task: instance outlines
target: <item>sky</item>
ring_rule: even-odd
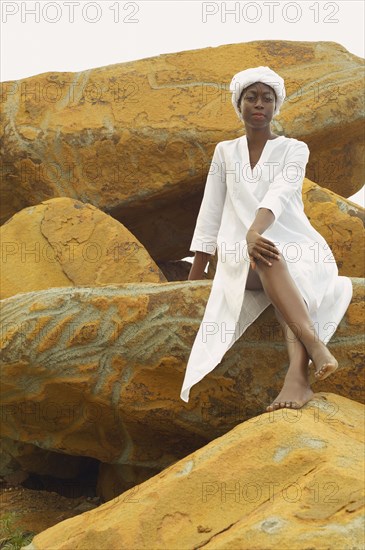
[[[363,58],[365,54],[364,22],[365,17],[363,0],[314,1],[310,0],[289,1],[273,0],[210,2],[191,0],[129,1],[109,0],[9,1],[2,0],[0,4],[1,16],[1,27],[0,82],[19,79],[50,71],[77,71],[164,54],[194,49],[260,40],[333,41],[339,43],[352,53]],[[350,199],[364,206],[364,188]]]

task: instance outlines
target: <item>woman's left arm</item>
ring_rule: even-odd
[[[275,177],[263,199],[259,204],[255,212],[255,218],[247,233],[248,250],[252,268],[255,269],[255,259],[262,259],[266,264],[270,265],[270,261],[265,256],[273,258],[278,258],[279,251],[272,242],[260,235],[272,225],[280,216],[293,194],[299,190],[301,192],[303,182],[305,174],[305,169],[308,162],[310,152],[308,147],[304,142],[298,141],[289,150],[284,162],[283,168],[279,174]]]
[[[297,192],[301,192],[307,163],[309,158],[310,152],[307,144],[301,141],[295,141],[288,151],[281,171],[270,184],[267,192],[257,207],[255,214],[257,215],[259,209],[264,208],[268,209],[272,212],[274,217],[270,226],[278,219],[292,196]]]

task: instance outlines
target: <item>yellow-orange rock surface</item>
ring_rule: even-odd
[[[201,548],[216,550],[259,550],[275,548],[282,550],[300,550],[317,549],[326,550],[364,547],[364,405],[333,394],[325,393],[299,411],[286,409],[270,414],[266,413],[240,424],[229,432],[148,480],[95,509],[64,521],[35,536],[27,550],[58,550],[107,548],[122,550],[142,549],[167,550]]]
[[[141,483],[160,472],[161,468],[157,469],[146,468],[135,466],[119,464],[112,464],[100,463],[96,491],[98,496],[102,499],[103,502],[110,500],[128,489]]]
[[[331,248],[334,255],[328,254],[328,262],[336,261],[340,275],[355,277],[365,277],[365,232],[364,228],[365,218],[365,212],[364,208],[305,178],[303,185],[303,196],[304,210],[313,227],[323,236]]]
[[[50,72],[2,84],[3,129],[2,134],[3,178],[2,222],[23,208],[53,197],[66,196],[90,203],[118,218],[143,244],[155,260],[167,261],[184,257],[190,241],[197,208],[215,145],[219,141],[236,138],[244,133],[244,126],[238,119],[230,101],[229,82],[236,72],[256,65],[268,65],[285,79],[287,98],[272,127],[275,132],[304,140],[312,151],[306,173],[310,179],[348,197],[361,188],[364,174],[364,138],[362,129],[364,116],[363,72],[364,60],[352,54],[337,42],[279,41],[263,40],[174,53],[72,73],[68,72]]]
[[[15,294],[54,287],[115,284],[133,282],[162,282],[167,280],[140,242],[119,222],[93,206],[73,199],[61,197],[47,201],[35,206],[27,208],[14,215],[0,230],[2,246],[1,273],[1,298],[6,298]]]
[[[3,328],[1,345],[2,355],[0,398],[2,405],[1,433],[9,438],[42,446],[50,450],[92,457],[107,463],[126,464],[161,469],[230,429],[238,423],[262,413],[280,391],[288,365],[288,358],[281,328],[275,317],[272,306],[268,307],[227,353],[221,363],[191,390],[189,403],[184,403],[179,397],[188,357],[202,318],[212,281],[189,281],[183,282],[130,284],[100,287],[58,288],[18,295],[2,301]],[[364,291],[363,279],[352,278],[354,290],[352,302],[329,344],[341,367],[329,378],[312,386],[315,391],[324,389],[359,401],[364,400],[362,371],[363,361]],[[327,330],[335,331],[331,323]]]

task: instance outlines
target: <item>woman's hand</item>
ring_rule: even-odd
[[[257,260],[262,260],[266,265],[271,266],[272,264],[268,258],[273,258],[279,260],[279,256],[280,252],[276,247],[273,242],[263,237],[256,231],[252,230],[248,230],[246,237],[246,241],[248,246],[248,253],[250,260],[251,269],[255,269]]]

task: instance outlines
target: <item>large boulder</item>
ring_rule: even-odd
[[[24,209],[16,214],[0,228],[2,247],[1,270],[2,280],[0,294],[2,299],[16,294],[54,287],[98,285],[139,282],[165,282],[166,278],[138,240],[119,222],[93,206],[74,199],[63,197],[45,201],[38,205]]]
[[[289,550],[364,548],[364,406],[341,396],[326,393],[321,395],[298,411],[285,409],[256,417],[237,426],[229,432],[148,480],[95,509],[64,521],[35,536],[31,543],[23,550],[59,550],[101,548],[124,550],[138,549],[189,550],[193,548],[255,550],[273,548]]]
[[[189,403],[184,403],[179,397],[188,356],[200,324],[211,287],[211,281],[190,281],[159,284],[147,283],[100,287],[60,288],[18,295],[2,301],[3,330],[2,339],[2,378],[0,397],[3,411],[1,433],[12,439],[35,444],[49,450],[93,457],[104,462],[161,469],[230,429],[238,423],[262,413],[280,391],[288,365],[287,353],[281,328],[270,305],[226,354],[221,363],[191,390]],[[324,382],[314,384],[313,389],[325,389],[356,400],[362,400],[363,330],[363,280],[353,278],[354,298],[328,346],[339,359],[340,368]]]
[[[131,488],[141,483],[160,472],[162,468],[157,469],[145,468],[137,466],[118,464],[112,464],[100,463],[96,488],[97,494],[104,502],[113,498]]]
[[[268,65],[284,78],[288,95],[279,115],[273,122],[273,130],[278,133],[305,140],[311,151],[307,172],[309,178],[346,197],[350,196],[362,187],[364,168],[364,142],[362,128],[364,114],[363,73],[364,60],[350,53],[337,42],[325,42],[264,40],[168,54],[74,73],[50,72],[2,84],[3,127],[2,132],[3,180],[3,196],[0,219],[4,221],[23,208],[54,197],[69,196],[92,204],[116,217],[140,240],[156,261],[179,259],[186,255],[212,154],[217,142],[241,136],[245,129],[231,106],[229,84],[235,72],[260,64]]]

